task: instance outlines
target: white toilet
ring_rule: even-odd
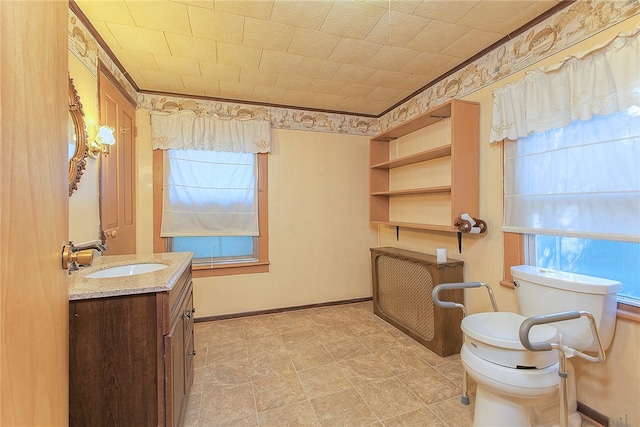
[[[616,293],[623,287],[619,282],[575,274],[553,271],[530,266],[511,267],[520,314],[505,312],[492,312],[473,314],[465,317],[462,322],[464,341],[461,351],[461,357],[464,368],[477,384],[474,418],[474,426],[504,427],[557,425],[559,421],[559,399],[558,350],[530,351],[523,346],[519,337],[519,328],[523,321],[530,317],[576,310],[589,312],[594,316],[603,348],[607,348],[611,341],[615,325],[616,309]],[[581,351],[597,351],[597,342],[592,334],[588,318],[582,317],[577,319],[533,326],[530,331],[529,338],[531,342],[550,342],[557,343],[561,336],[563,345]],[[569,399],[568,410],[570,427],[581,425],[580,417],[576,410],[575,377],[571,364],[567,360],[568,376],[567,388]]]

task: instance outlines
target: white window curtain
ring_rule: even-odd
[[[588,120],[595,115],[607,115],[627,108],[633,105],[640,105],[640,27],[636,27],[633,31],[622,33],[610,41],[587,52],[567,58],[557,65],[527,73],[524,79],[494,91],[494,100],[490,141],[494,143],[506,139],[515,140],[529,135],[533,132],[543,132],[553,128],[565,127],[575,119]]]
[[[505,145],[504,203],[504,231],[529,234],[543,234],[609,240],[640,242],[640,108],[635,106],[605,117],[595,116],[587,122],[577,120],[563,128],[536,133]]]
[[[221,119],[214,115],[197,114],[189,109],[169,113],[161,112],[151,112],[153,149],[176,149],[238,152],[251,153],[265,153],[270,152],[270,123],[266,120],[255,120]]]
[[[161,231],[161,237],[194,236],[258,236],[257,171],[256,154],[177,149],[164,151],[164,176],[163,209]]]

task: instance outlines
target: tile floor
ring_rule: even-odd
[[[473,406],[460,405],[461,373],[459,355],[441,358],[373,314],[371,302],[309,309],[276,314],[195,324],[196,360],[194,385],[189,398],[185,426],[394,426],[398,425],[463,427],[471,425]]]
[[[460,402],[461,368],[459,355],[441,358],[373,314],[371,302],[302,310],[276,314],[195,324],[196,351],[195,380],[190,396],[184,426],[214,427],[225,426],[293,427],[298,426],[374,426],[378,427],[403,426],[427,427],[432,426],[464,427],[472,424],[473,404],[464,407]]]

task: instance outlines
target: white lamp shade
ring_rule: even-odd
[[[97,136],[96,137],[96,142],[107,145],[114,145],[116,142],[114,135],[115,128],[104,125],[99,127]]]

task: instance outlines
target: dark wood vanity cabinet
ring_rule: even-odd
[[[193,299],[191,269],[187,268],[171,291],[70,301],[69,420],[71,426],[180,426],[183,420],[189,391],[193,381],[193,360],[195,356],[193,334]]]

